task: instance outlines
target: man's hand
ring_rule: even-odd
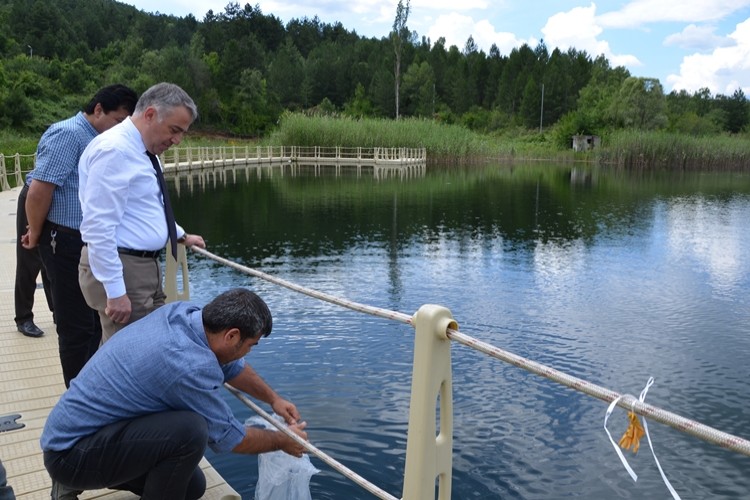
[[[21,236],[21,243],[22,247],[29,250],[35,248],[39,244],[40,235],[38,234],[32,235],[31,230],[27,228],[27,232]]]
[[[184,240],[181,243],[185,245],[188,248],[195,246],[205,249],[206,245],[202,236],[198,235],[185,233],[183,236]]]
[[[305,448],[292,439],[280,432],[276,432],[283,440],[281,444],[281,450],[288,454],[298,458],[302,456],[305,451]],[[306,422],[302,422],[298,424],[291,424],[287,428],[306,441],[308,441],[307,434],[304,430],[306,426]]]
[[[269,429],[260,429],[256,427],[246,427],[246,433],[243,439],[232,451],[236,453],[253,454],[263,453],[275,451],[283,451],[288,454],[300,458],[305,451],[305,448],[283,432]],[[288,428],[306,442],[308,439],[307,434],[304,430],[306,426],[306,421],[289,425]]]
[[[105,314],[116,323],[127,323],[130,317],[132,311],[131,302],[126,294],[120,297],[111,299],[107,299],[107,304],[105,310]]]
[[[296,406],[292,403],[279,397],[280,398],[275,399],[271,405],[275,413],[281,416],[287,424],[291,426],[297,423],[301,418]]]

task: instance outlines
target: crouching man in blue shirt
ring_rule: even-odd
[[[104,488],[128,490],[145,499],[199,499],[207,486],[199,464],[207,445],[216,452],[257,453],[278,450],[300,457],[304,448],[282,433],[246,427],[234,415],[222,396],[224,382],[270,405],[276,413],[283,417],[295,433],[306,440],[305,426],[295,405],[277,395],[243,359],[260,338],[271,334],[272,316],[265,302],[252,292],[238,287],[221,294],[203,308],[184,302],[176,302],[160,308],[124,329],[101,347],[87,363],[50,413],[41,437],[45,465],[53,481],[52,498],[75,498],[82,490]]]

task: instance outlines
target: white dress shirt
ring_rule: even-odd
[[[116,248],[121,247],[137,250],[154,251],[165,247],[168,235],[163,202],[155,171],[149,159],[140,132],[128,117],[121,123],[94,138],[85,149],[79,161],[79,194],[83,216],[80,229],[83,241],[88,245],[89,264],[96,279],[103,284],[109,298],[118,298],[126,293],[121,262]],[[176,224],[178,238],[183,236],[186,232]]]

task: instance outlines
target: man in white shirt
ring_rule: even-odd
[[[157,157],[174,144],[179,144],[198,114],[194,101],[176,84],[160,83],[148,89],[139,99],[132,117],[93,139],[86,148],[79,161],[79,193],[83,215],[80,231],[84,242],[79,268],[79,283],[87,304],[99,312],[102,325],[102,344],[126,325],[139,319],[165,303],[165,297],[161,284],[161,272],[158,257],[166,243],[170,232],[167,221],[171,213],[167,197],[162,194],[156,169],[161,169]],[[202,236],[187,233],[181,226],[174,224],[173,230],[177,241],[189,247],[193,245],[206,248]]]

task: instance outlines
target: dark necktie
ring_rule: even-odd
[[[147,151],[146,152],[155,170],[163,200],[166,220],[171,248],[171,252],[176,261],[177,258],[177,242],[175,220],[169,197],[168,191],[161,167],[156,156]]]

